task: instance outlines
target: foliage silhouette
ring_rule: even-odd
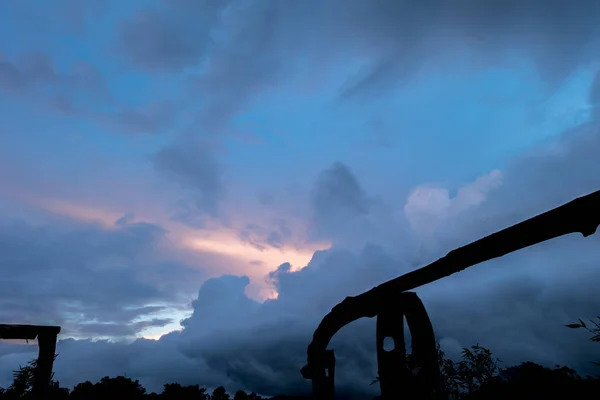
[[[592,334],[592,336],[589,340],[596,342],[600,342],[600,324],[597,322],[593,320],[588,320],[593,324],[593,328],[589,328],[585,322],[583,320],[579,319],[579,323],[569,324],[566,325],[566,327],[574,329],[581,328],[583,328],[587,330]],[[600,316],[595,317],[599,320],[600,320]]]
[[[224,387],[220,386],[215,389],[214,390],[211,397],[211,400],[229,400],[230,396],[226,391]]]
[[[581,378],[574,370],[564,366],[551,369],[529,362],[503,369],[498,366],[499,360],[495,358],[490,350],[478,344],[463,349],[460,360],[455,362],[447,357],[438,344],[437,349],[438,361],[443,379],[443,398],[450,400],[504,399],[516,397],[529,396],[537,398],[554,397],[574,398],[600,392],[600,378],[596,377]],[[214,389],[210,395],[206,388],[195,385],[183,386],[177,383],[165,384],[161,393],[147,393],[145,388],[136,380],[121,376],[112,378],[107,376],[95,383],[87,381],[77,384],[71,391],[61,387],[58,381],[52,380],[49,395],[55,400],[103,400],[114,397],[138,400],[263,400],[259,394],[237,391],[232,397],[222,385]],[[36,359],[14,372],[13,383],[6,389],[0,388],[0,400],[27,400],[32,398],[31,390]],[[590,328],[581,320],[578,324],[568,324],[570,328],[585,328],[596,336],[600,331],[600,327]],[[270,399],[277,400],[297,400],[303,397],[278,395]],[[408,353],[407,358],[407,367],[412,370],[416,367]]]
[[[582,378],[573,370],[567,367],[558,367],[550,369],[531,362],[525,362],[520,365],[508,368],[499,376],[485,384],[478,390],[464,397],[468,400],[487,399],[503,399],[516,397],[547,398],[566,398],[587,397],[600,389],[600,380],[590,377]]]
[[[490,350],[478,344],[471,346],[471,348],[463,348],[461,355],[461,361],[455,362],[451,359],[447,359],[438,342],[437,349],[437,357],[440,368],[442,379],[442,384],[443,398],[454,399],[459,399],[463,398],[465,394],[472,393],[488,382],[495,378],[502,370],[498,366],[499,359],[494,359]],[[406,357],[407,368],[413,373],[419,367],[414,364],[411,354],[409,352]],[[371,384],[377,383],[378,379],[375,379]]]
[[[600,342],[600,323],[593,320],[588,320],[592,323],[593,327],[588,327],[586,323],[581,319],[579,319],[579,323],[567,324],[566,327],[573,329],[578,329],[582,328],[587,330],[591,335],[590,340],[594,342]],[[600,367],[600,362],[591,362],[596,365]],[[600,321],[600,316],[595,317]]]
[[[170,400],[207,400],[209,397],[206,388],[200,388],[199,385],[182,386],[177,383],[172,383],[163,385],[163,391],[160,396],[161,399]]]
[[[0,399],[3,400],[30,399],[34,397],[32,391],[35,378],[35,370],[37,366],[37,359],[34,359],[25,366],[20,366],[19,369],[13,372],[13,383],[5,390],[0,388]],[[65,399],[69,399],[69,390],[65,388],[61,388],[59,382],[51,379],[49,387],[48,395],[57,400]],[[53,379],[54,374],[52,374]]]

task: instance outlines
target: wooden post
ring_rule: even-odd
[[[320,367],[312,378],[312,383],[313,399],[320,400],[333,400],[335,395],[335,358],[333,350],[326,350],[321,361]]]
[[[406,320],[411,336],[412,341],[411,362],[419,366],[418,371],[413,371],[412,390],[413,391],[412,398],[428,400],[439,398],[441,395],[441,382],[440,367],[438,363],[436,342],[433,328],[424,305],[418,296],[413,292],[405,292],[402,295]]]
[[[57,326],[14,325],[5,325],[0,325],[0,339],[18,339],[33,340],[37,338],[39,349],[32,391],[35,399],[45,399],[44,395],[48,388],[52,375],[52,371],[56,348],[57,338],[61,328]]]
[[[382,398],[386,400],[397,399],[433,399],[440,391],[439,383],[440,373],[437,361],[437,354],[436,343],[433,329],[425,308],[423,304],[416,294],[412,292],[405,292],[395,299],[384,303],[382,308],[377,317],[377,348],[378,372]],[[407,365],[404,337],[404,321],[405,317],[410,331],[412,340],[411,365]],[[384,349],[384,340],[388,337],[394,340],[394,348],[389,350]],[[418,366],[418,370],[410,370],[413,366]]]
[[[376,342],[378,369],[378,375],[382,399],[387,400],[398,399],[402,398],[407,385],[406,366],[406,352],[404,338],[404,312],[402,302],[384,303],[383,309],[378,313],[376,325]],[[392,349],[384,349],[384,342],[386,338],[391,338],[395,347]]]

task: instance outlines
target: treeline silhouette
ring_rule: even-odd
[[[600,376],[580,376],[571,368],[564,366],[548,368],[532,362],[526,362],[504,369],[498,366],[500,360],[494,357],[490,350],[477,344],[463,349],[460,361],[454,361],[446,357],[438,344],[437,351],[442,380],[442,391],[440,399],[457,400],[503,399],[526,396],[533,398],[569,398],[584,397],[589,398],[600,397]],[[138,381],[124,376],[106,377],[95,383],[88,381],[78,384],[71,390],[60,386],[59,382],[52,378],[47,398],[58,400],[102,400],[119,397],[135,400],[257,400],[269,398],[257,394],[240,391],[231,394],[222,386],[216,388],[211,392],[198,385],[183,386],[177,383],[165,384],[161,393],[149,393]],[[6,389],[0,388],[0,400],[18,400],[33,398],[32,389],[36,359],[14,371],[13,383]],[[600,342],[600,324],[592,321],[592,328],[580,319],[578,323],[565,325],[570,328],[584,328],[592,334],[591,341]],[[306,399],[309,397],[278,395],[270,398],[276,400],[285,400]],[[412,363],[411,354],[407,354],[407,365],[410,371],[420,367]],[[377,384],[377,378],[370,383]]]

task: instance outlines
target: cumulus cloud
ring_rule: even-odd
[[[158,255],[166,237],[166,231],[157,225],[122,221],[112,230],[92,224],[37,226],[21,223],[3,223],[0,227],[0,256],[2,292],[0,296],[0,320],[13,323],[52,324],[62,325],[64,334],[77,337],[112,337],[133,336],[142,330],[151,326],[163,326],[171,321],[152,316],[181,301],[181,293],[190,293],[189,285],[187,290],[178,283],[181,277],[198,281],[203,277],[182,263],[161,260]]]
[[[206,281],[193,304],[193,314],[182,323],[184,330],[163,336],[159,341],[139,340],[130,345],[66,340],[59,344],[60,357],[57,362],[57,378],[69,383],[122,371],[155,389],[169,379],[215,386],[220,384],[272,394],[279,392],[305,392],[309,389],[298,373],[312,332],[324,314],[347,295],[357,294],[381,282],[413,269],[416,265],[374,242],[361,248],[318,251],[305,269],[293,272],[287,263],[269,276],[275,283],[280,297],[261,304],[249,299],[243,291],[249,280],[244,277],[226,276]],[[537,246],[474,268],[418,290],[430,313],[439,340],[450,355],[457,355],[460,348],[478,342],[489,347],[508,364],[528,359],[550,365],[565,363],[588,372],[594,345],[562,326],[576,318],[596,315],[600,304],[594,299],[595,283],[600,278],[597,266],[600,261],[597,236],[584,239],[574,236]],[[597,123],[593,121],[567,133],[559,143],[560,152],[531,155],[518,160],[503,172],[501,184],[493,179],[498,173],[484,176],[463,188],[450,202],[456,201],[457,213],[445,213],[436,230],[434,251],[416,254],[420,266],[451,249],[600,187],[600,165],[595,153],[600,137]],[[339,391],[369,392],[368,384],[375,374],[373,339],[373,320],[357,321],[339,333],[332,343],[338,357]],[[357,189],[356,178],[338,164],[323,173],[335,176],[334,170],[346,177],[343,182],[353,182],[345,204],[355,205],[365,194]],[[421,212],[429,206],[434,213],[440,210],[439,203],[421,203]],[[320,176],[314,188],[324,185]],[[408,240],[396,245],[410,247]],[[449,197],[445,191],[443,198],[446,205]],[[340,229],[359,229],[343,225]]]
[[[459,188],[456,196],[450,197],[449,190],[443,187],[428,185],[421,186],[414,189],[410,194],[404,207],[404,211],[410,223],[413,230],[427,234],[432,232],[446,219],[483,202],[486,198],[489,191],[499,186],[501,182],[501,172],[496,170],[478,178],[473,182]]]
[[[508,362],[517,362],[525,358],[549,364],[566,363],[585,370],[590,360],[588,354],[593,349],[583,337],[567,335],[563,324],[581,316],[594,316],[600,306],[593,295],[598,277],[598,237],[569,237],[526,250],[457,275],[419,291],[430,311],[438,337],[453,355],[460,347],[479,342],[492,348],[498,356]],[[296,375],[312,330],[322,315],[345,296],[359,293],[382,281],[414,268],[404,260],[389,256],[383,248],[373,244],[358,252],[334,249],[317,253],[305,269],[293,273],[284,265],[272,277],[277,283],[279,297],[260,306],[243,299],[241,288],[246,282],[223,278],[222,291],[232,296],[222,300],[226,310],[242,310],[246,317],[235,315],[244,325],[244,334],[238,333],[241,327],[231,328],[229,336],[221,332],[211,340],[200,334],[204,329],[186,327],[181,335],[203,338],[203,344],[196,343],[197,350],[218,343],[209,355],[191,352],[194,341],[186,340],[187,352],[199,362],[207,362],[212,370],[228,373],[234,384],[273,393],[279,390],[307,389]],[[461,213],[450,214],[439,229],[437,252],[445,252],[456,246],[558,205],[576,196],[593,191],[599,187],[600,165],[594,151],[600,144],[598,125],[594,121],[566,134],[559,144],[561,152],[523,158],[505,170],[500,184],[484,198],[482,193],[490,187],[490,180],[496,173],[482,177],[464,189],[455,199],[462,199]],[[341,386],[361,391],[361,378],[366,386],[370,378],[368,368],[373,368],[372,357],[368,357],[374,326],[367,321],[351,331],[353,347],[348,345],[350,338],[342,332],[332,345],[338,350]],[[358,370],[348,370],[343,375],[344,365],[357,366],[362,359],[371,361]],[[203,321],[207,324],[220,319],[212,310]],[[361,192],[353,189],[347,201],[354,205],[357,197],[352,195]],[[422,254],[421,265],[437,254]],[[244,365],[244,374],[238,373],[240,365]],[[354,386],[348,378],[354,378]]]
[[[154,391],[167,381],[253,390],[266,394],[304,392],[310,389],[299,373],[311,335],[323,315],[346,296],[358,294],[382,282],[430,262],[454,248],[600,188],[600,120],[597,113],[590,120],[567,131],[547,147],[535,148],[500,171],[490,171],[454,190],[439,183],[416,186],[401,202],[370,192],[349,163],[336,162],[317,176],[310,194],[311,239],[327,239],[333,248],[316,252],[306,267],[297,271],[285,262],[266,277],[277,288],[278,298],[259,303],[247,297],[248,277],[224,275],[204,282],[191,306],[192,314],[181,322],[182,328],[155,341],[142,339],[129,343],[65,339],[59,343],[55,377],[68,386],[107,375],[128,374]],[[526,1],[485,2],[393,1],[310,1],[287,3],[277,1],[205,2],[178,0],[152,3],[157,7],[138,14],[120,27],[119,40],[128,62],[150,74],[193,73],[192,91],[202,92],[203,107],[198,130],[219,126],[286,75],[304,84],[342,65],[357,73],[350,80],[346,69],[339,80],[345,82],[340,98],[383,94],[418,71],[421,65],[471,57],[471,68],[503,64],[515,54],[530,60],[552,87],[580,66],[587,66],[596,56],[598,2]],[[181,299],[176,294],[195,290],[200,275],[166,256],[157,256],[167,234],[160,226],[138,222],[126,215],[111,230],[84,224],[63,229],[25,225],[3,225],[0,229],[0,258],[6,290],[0,293],[1,319],[60,323],[68,334],[126,337],[146,327],[165,325],[173,318],[156,314]],[[438,339],[451,356],[457,355],[461,347],[480,342],[509,364],[528,359],[552,365],[562,362],[587,372],[595,346],[562,325],[575,319],[596,316],[600,304],[594,294],[600,260],[598,237],[566,237],[481,265],[418,290],[431,315]],[[225,193],[222,165],[213,147],[187,137],[178,139],[151,157],[156,169],[188,191],[174,218],[199,228],[220,212]],[[365,393],[376,389],[367,385],[376,375],[373,320],[362,320],[340,331],[330,346],[337,351],[338,390]],[[239,236],[258,247],[285,245],[290,232],[286,223],[248,225]],[[31,348],[0,349],[0,384],[7,384],[12,369],[32,356]],[[121,114],[122,122],[142,132],[171,121],[151,107],[147,113]],[[1,65],[0,77],[17,76],[25,72],[47,82],[53,76],[40,60],[26,68],[12,60]],[[590,89],[589,108],[598,108],[598,78]],[[20,81],[3,78],[6,87]]]

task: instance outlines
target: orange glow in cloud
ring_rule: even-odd
[[[178,242],[185,249],[203,254],[210,253],[227,257],[231,262],[226,270],[210,271],[219,275],[226,273],[243,274],[248,276],[251,280],[251,291],[247,294],[258,300],[275,299],[278,295],[274,287],[265,280],[266,275],[284,263],[289,262],[292,266],[291,271],[295,272],[305,267],[311,259],[315,251],[327,249],[331,246],[327,243],[313,244],[301,246],[285,246],[281,249],[270,247],[259,249],[241,240],[235,230],[222,229],[218,231],[211,231],[209,236],[196,231],[183,236]]]
[[[294,240],[303,245],[287,245],[280,249],[267,246],[263,249],[259,249],[240,239],[238,230],[230,228],[214,228],[207,230],[192,229],[176,221],[172,221],[166,213],[157,211],[152,204],[143,204],[142,207],[135,207],[135,220],[158,224],[168,231],[170,246],[166,247],[168,255],[185,262],[189,265],[201,265],[209,277],[217,277],[224,274],[245,275],[252,281],[246,291],[248,296],[258,301],[278,298],[278,292],[266,278],[269,272],[274,271],[279,265],[288,262],[292,265],[291,271],[298,271],[307,265],[316,250],[329,249],[330,243],[305,243],[301,240]],[[108,207],[100,205],[95,201],[66,200],[57,198],[42,197],[31,194],[20,193],[16,196],[12,195],[24,203],[54,214],[64,216],[79,221],[100,223],[104,229],[119,229],[115,222],[126,213],[116,209],[122,207]],[[139,337],[156,340],[166,333],[181,329],[178,321],[188,316],[189,312],[171,310],[168,316],[176,321],[164,327],[148,328],[138,334]],[[294,232],[304,232],[302,221],[294,221],[290,219]],[[238,226],[245,226],[247,221],[242,221],[239,215],[240,221],[236,221]],[[265,221],[269,221],[269,216],[263,216]],[[260,221],[262,216],[253,215]]]
[[[296,271],[307,265],[313,255],[314,251],[328,248],[328,245],[321,245],[309,248],[296,248],[284,247],[283,249],[271,248],[266,248],[261,250],[249,244],[245,243],[238,238],[235,231],[228,230],[213,232],[210,237],[203,237],[199,235],[193,235],[183,238],[182,246],[197,251],[221,254],[247,261],[249,263],[253,261],[259,261],[268,266],[270,271],[274,269],[285,262],[289,262],[292,266],[292,271]]]
[[[214,265],[202,265],[208,269],[208,274],[213,277],[225,274],[247,275],[251,280],[252,289],[248,294],[259,301],[276,298],[278,294],[271,284],[265,281],[266,275],[282,264],[288,262],[292,265],[291,271],[298,271],[307,265],[315,251],[330,248],[330,243],[308,244],[297,246],[289,245],[282,248],[267,247],[259,249],[243,241],[239,238],[237,230],[229,228],[220,228],[207,231],[189,228],[178,222],[170,220],[167,215],[159,215],[152,213],[155,218],[148,218],[144,215],[136,215],[135,220],[159,224],[169,231],[170,242],[178,249],[200,255],[205,254],[211,254],[225,258]],[[93,206],[88,203],[43,197],[29,196],[18,196],[25,202],[52,213],[75,219],[79,221],[100,223],[106,229],[117,229],[115,222],[125,214],[109,208]],[[173,256],[185,258],[185,254],[175,251]],[[196,258],[192,256],[192,264]]]
[[[115,228],[115,221],[124,215],[118,213],[63,200],[47,198],[29,199],[30,203],[50,212],[78,220],[88,222],[99,222],[106,228]]]

